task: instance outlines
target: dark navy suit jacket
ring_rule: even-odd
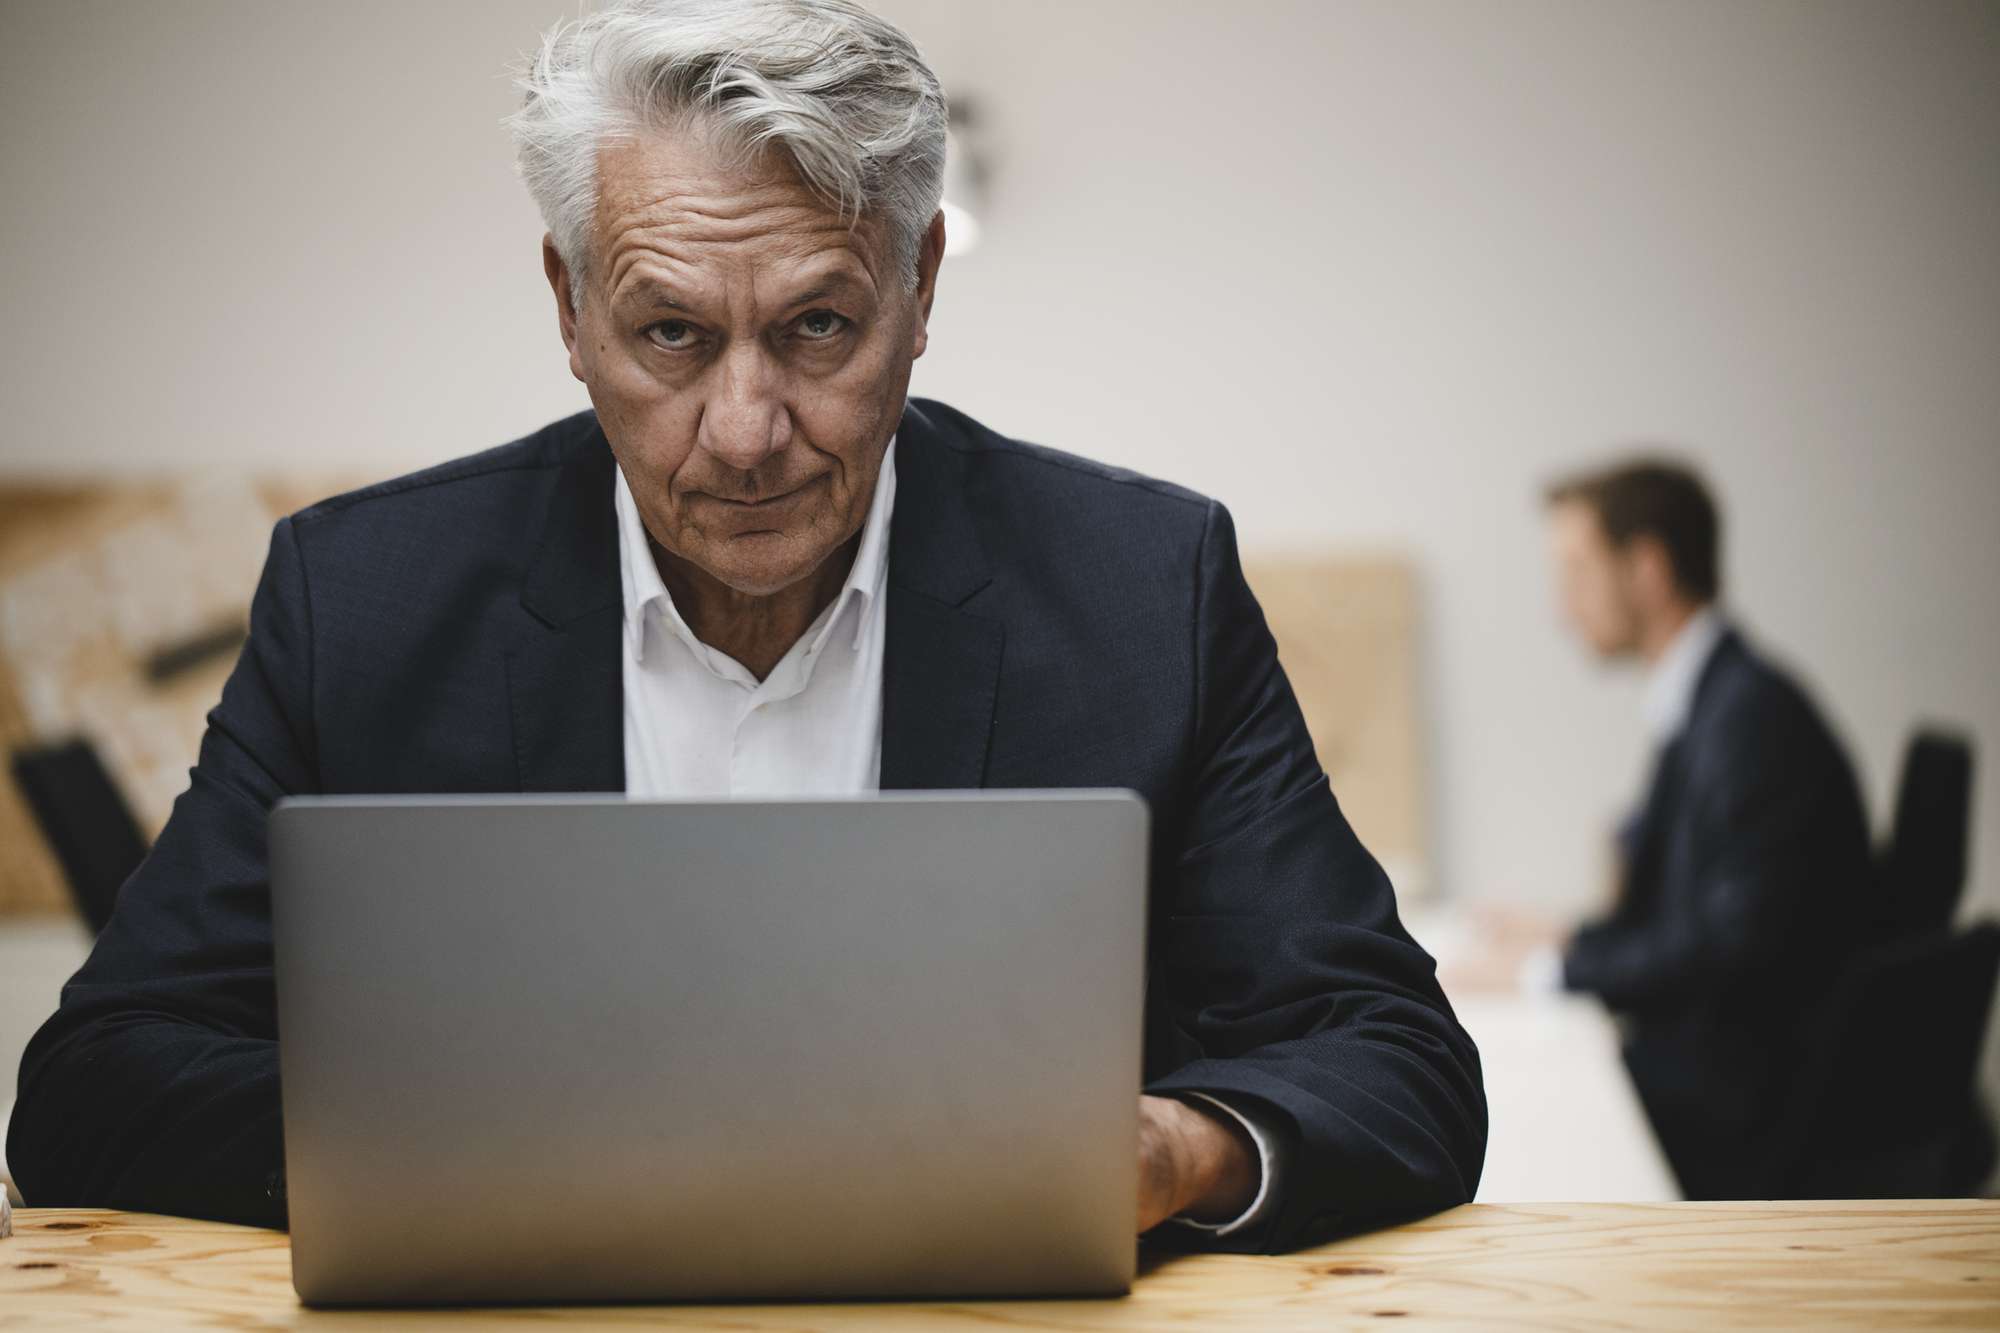
[[[1847,755],[1804,691],[1727,631],[1701,673],[1687,724],[1661,752],[1649,793],[1626,839],[1625,885],[1613,916],[1578,932],[1565,956],[1566,985],[1596,994],[1628,1020],[1626,1064],[1684,1190],[1692,1198],[1759,1198],[1777,1193],[1789,1163],[1788,1109],[1822,1004],[1864,946],[1872,861],[1862,797]]]
[[[1225,509],[1181,489],[1003,438],[947,406],[914,399],[900,424],[890,555],[881,772],[883,788],[1129,787],[1154,810],[1145,1067],[1150,1092],[1205,1091],[1266,1113],[1290,1150],[1271,1220],[1221,1244],[1267,1250],[1468,1201],[1479,1176],[1487,1128],[1477,1055],[1434,981],[1432,961],[1400,926],[1390,885],[1341,815],[1243,574]],[[265,840],[266,810],[285,793],[622,791],[621,605],[611,454],[593,414],[582,413],[501,448],[322,503],[279,523],[252,611],[250,639],[214,713],[190,784],[150,857],[123,889],[112,921],[24,1058],[8,1153],[26,1197],[41,1205],[99,1205],[283,1225],[282,1152]]]

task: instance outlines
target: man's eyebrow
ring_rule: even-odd
[[[785,304],[787,308],[794,307],[828,299],[837,295],[853,292],[862,286],[858,278],[846,272],[838,272],[815,281],[809,288],[790,297]]]
[[[622,306],[686,311],[688,307],[676,299],[670,289],[650,282],[633,285],[613,297],[615,303]]]

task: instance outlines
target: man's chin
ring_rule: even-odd
[[[702,563],[703,570],[717,581],[739,594],[752,597],[769,597],[784,591],[812,574],[820,561],[799,556],[797,545],[787,540],[785,534],[772,532],[743,534],[728,539]]]

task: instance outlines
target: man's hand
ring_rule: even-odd
[[[1186,1214],[1200,1222],[1223,1223],[1241,1214],[1255,1197],[1261,1168],[1254,1144],[1241,1128],[1219,1111],[1213,1114],[1175,1099],[1140,1095],[1139,1134],[1138,1231],[1144,1232],[1175,1215]]]
[[[1477,937],[1510,946],[1522,953],[1536,948],[1560,944],[1568,932],[1561,920],[1545,912],[1499,903],[1483,903],[1472,906],[1471,915]]]
[[[1556,919],[1533,911],[1496,905],[1474,906],[1470,914],[1469,938],[1449,958],[1441,958],[1439,982],[1448,995],[1481,992],[1515,993],[1520,989],[1524,966],[1530,957],[1546,949],[1560,947],[1567,933]]]

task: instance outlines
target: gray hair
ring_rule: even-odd
[[[696,124],[746,161],[765,151],[779,150],[809,188],[853,226],[868,215],[884,222],[892,261],[915,289],[917,247],[941,204],[948,108],[939,82],[905,33],[849,0],[619,0],[600,11],[556,25],[516,76],[525,103],[506,120],[515,140],[518,168],[573,279],[572,300],[580,303],[599,191],[598,150],[605,139]]]

